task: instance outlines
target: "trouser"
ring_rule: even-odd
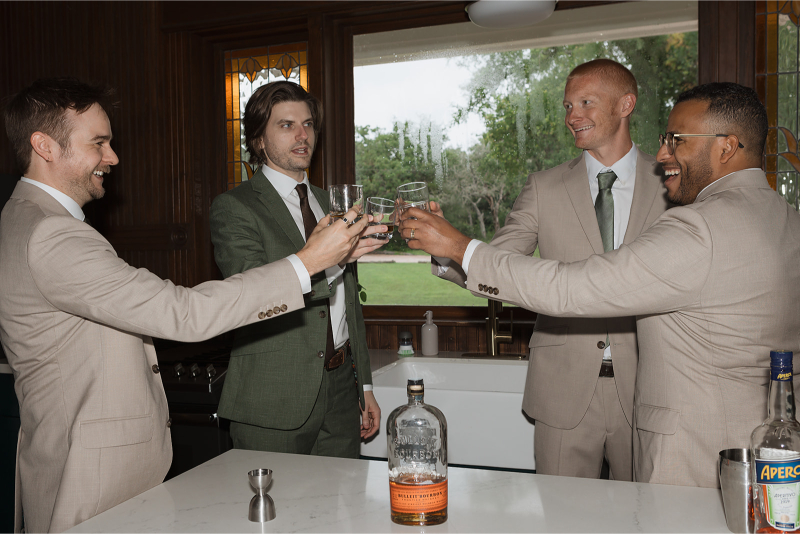
[[[351,458],[358,458],[360,453],[360,412],[357,387],[355,383],[351,362],[348,357],[343,365],[330,371],[324,371],[317,399],[310,415],[300,428],[288,430],[261,427],[232,421],[229,428],[235,449],[243,449]],[[280,402],[291,402],[291,399],[285,399]]]
[[[604,457],[609,464],[610,478],[616,480],[631,481],[633,464],[632,455],[632,431],[621,407],[614,377],[600,377],[597,381],[594,394],[586,413],[576,428],[566,430],[549,426],[537,420],[535,424],[534,439],[534,450],[537,474],[543,474],[591,478],[600,478]]]

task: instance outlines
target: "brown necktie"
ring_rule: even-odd
[[[296,190],[299,196],[300,202],[300,206],[303,219],[306,241],[308,239],[316,226],[317,222],[309,203],[308,198],[308,190],[306,184],[301,183],[296,186]],[[333,356],[335,351],[334,346],[331,320],[329,298],[326,302],[327,323],[327,335],[325,357],[325,365]],[[325,272],[323,271],[320,273],[322,278],[325,278]]]

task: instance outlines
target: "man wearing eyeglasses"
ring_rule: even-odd
[[[630,121],[638,96],[636,79],[627,68],[611,60],[599,59],[577,66],[568,76],[564,92],[565,124],[573,135],[576,147],[584,150],[579,157],[555,168],[531,174],[503,227],[490,243],[501,249],[529,255],[538,247],[541,257],[567,262],[579,261],[632,241],[668,208],[657,161],[640,150],[631,140]],[[523,404],[524,411],[535,420],[534,451],[537,473],[599,479],[605,458],[611,479],[632,481],[632,430],[634,387],[638,357],[634,316],[592,319],[560,318],[539,314],[530,342],[531,352]],[[442,277],[464,286],[465,275],[460,268],[442,269]]]
[[[658,157],[664,168],[669,200],[676,204],[635,240],[612,252],[569,263],[527,257],[470,240],[453,229],[443,218],[410,209],[401,227],[402,237],[416,236],[408,245],[459,263],[469,275],[466,287],[479,296],[491,292],[498,298],[551,316],[590,317],[637,316],[639,355],[634,408],[634,472],[636,481],[718,488],[716,467],[719,450],[749,446],[750,433],[766,416],[770,349],[800,350],[800,215],[771,189],[760,166],[768,130],[766,111],[753,90],[733,83],[711,83],[681,93],[670,116]]]

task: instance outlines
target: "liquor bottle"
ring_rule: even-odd
[[[755,532],[791,532],[800,528],[800,425],[796,419],[793,385],[792,351],[771,351],[771,379],[769,389],[768,418],[752,432],[751,439],[753,494]]]
[[[399,524],[420,526],[441,524],[447,520],[448,487],[447,476],[447,426],[445,418],[440,410],[424,403],[424,385],[422,379],[409,379],[407,387],[408,403],[397,408],[391,413],[387,421],[388,441],[388,460],[391,512],[392,521]]]

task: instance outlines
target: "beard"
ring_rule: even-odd
[[[313,155],[314,147],[306,143],[293,147],[293,149],[302,147],[303,146],[308,147],[308,156],[306,162],[293,158],[290,152],[282,152],[276,148],[273,144],[268,141],[264,143],[264,147],[268,160],[280,168],[290,172],[298,172],[303,171],[309,166],[312,155]]]
[[[670,202],[676,205],[681,206],[692,204],[696,199],[699,193],[710,183],[713,172],[711,167],[708,152],[704,160],[699,158],[695,161],[683,163],[677,162],[680,168],[681,176],[680,182],[677,191],[673,194],[668,193],[667,197]]]
[[[94,174],[94,170],[99,170],[104,172],[104,176],[110,172],[110,169],[106,169],[98,168],[91,171],[76,172],[73,176],[68,179],[68,186],[71,198],[82,199],[85,203],[94,200],[101,199],[105,193],[105,188],[101,185],[97,185],[93,180]]]

